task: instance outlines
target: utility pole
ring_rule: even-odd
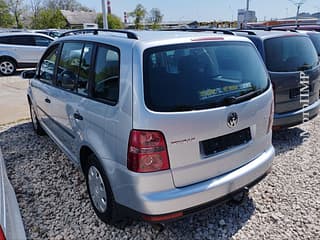
[[[250,0],[246,0],[246,9],[244,19],[244,28],[246,29],[247,28],[248,18],[248,14],[249,8]]]
[[[107,13],[106,9],[106,5],[105,1],[107,0],[101,0],[102,2],[102,7],[103,23],[103,27],[104,29],[108,29]]]
[[[288,0],[291,2],[297,7],[296,18],[296,24],[298,27],[298,22],[300,9],[302,5],[307,1],[305,0]]]

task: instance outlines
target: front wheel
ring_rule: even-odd
[[[16,64],[12,59],[8,58],[4,58],[0,60],[0,73],[5,76],[9,76],[14,74],[16,70]]]
[[[85,174],[87,187],[92,206],[95,212],[99,218],[103,221],[107,223],[114,223],[115,203],[114,199],[109,182],[100,163],[98,159],[95,155],[91,155],[88,157],[88,161],[84,170]]]

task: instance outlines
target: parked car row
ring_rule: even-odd
[[[305,113],[311,118],[317,116],[319,108],[320,64],[316,49],[308,35],[302,33],[282,31],[247,30],[223,31],[220,35],[204,29],[181,31],[143,31],[81,30],[81,33],[89,32],[94,34],[77,34],[60,38],[51,44],[42,57],[36,71],[24,72],[23,76],[31,79],[27,93],[34,130],[39,134],[48,134],[69,158],[80,165],[85,175],[89,196],[96,214],[105,222],[114,222],[127,217],[131,217],[154,222],[161,222],[180,218],[233,196],[254,185],[269,172],[275,152],[271,142],[272,128],[287,127],[304,122]],[[301,102],[302,90],[307,90],[308,106]]]

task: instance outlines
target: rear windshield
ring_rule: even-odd
[[[269,83],[268,76],[263,63],[258,53],[252,44],[244,42],[208,42],[174,45],[149,49],[144,52],[144,92],[145,102],[148,108],[155,111],[169,112],[176,111],[187,111],[211,108],[228,105],[246,100],[256,96],[268,88]]]
[[[315,35],[314,33],[309,35],[317,51],[319,57],[320,55],[320,33],[316,33]]]
[[[287,72],[302,71],[306,70],[311,69],[316,66],[318,62],[318,58],[315,50],[313,45],[311,41],[308,37],[298,36],[287,36],[289,37],[274,38],[266,40],[265,45],[266,59],[266,63],[268,70],[275,72]]]

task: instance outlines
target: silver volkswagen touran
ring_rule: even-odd
[[[154,222],[162,222],[180,218],[199,210],[225,200],[258,182],[269,172],[274,156],[274,149],[271,142],[273,118],[273,94],[269,77],[259,53],[250,40],[242,37],[221,34],[182,32],[93,30],[80,33],[74,32],[53,42],[44,54],[36,70],[22,73],[24,78],[32,78],[27,92],[34,130],[39,134],[47,133],[69,158],[80,165],[84,173],[92,205],[97,215],[105,222],[112,222],[129,217]]]

